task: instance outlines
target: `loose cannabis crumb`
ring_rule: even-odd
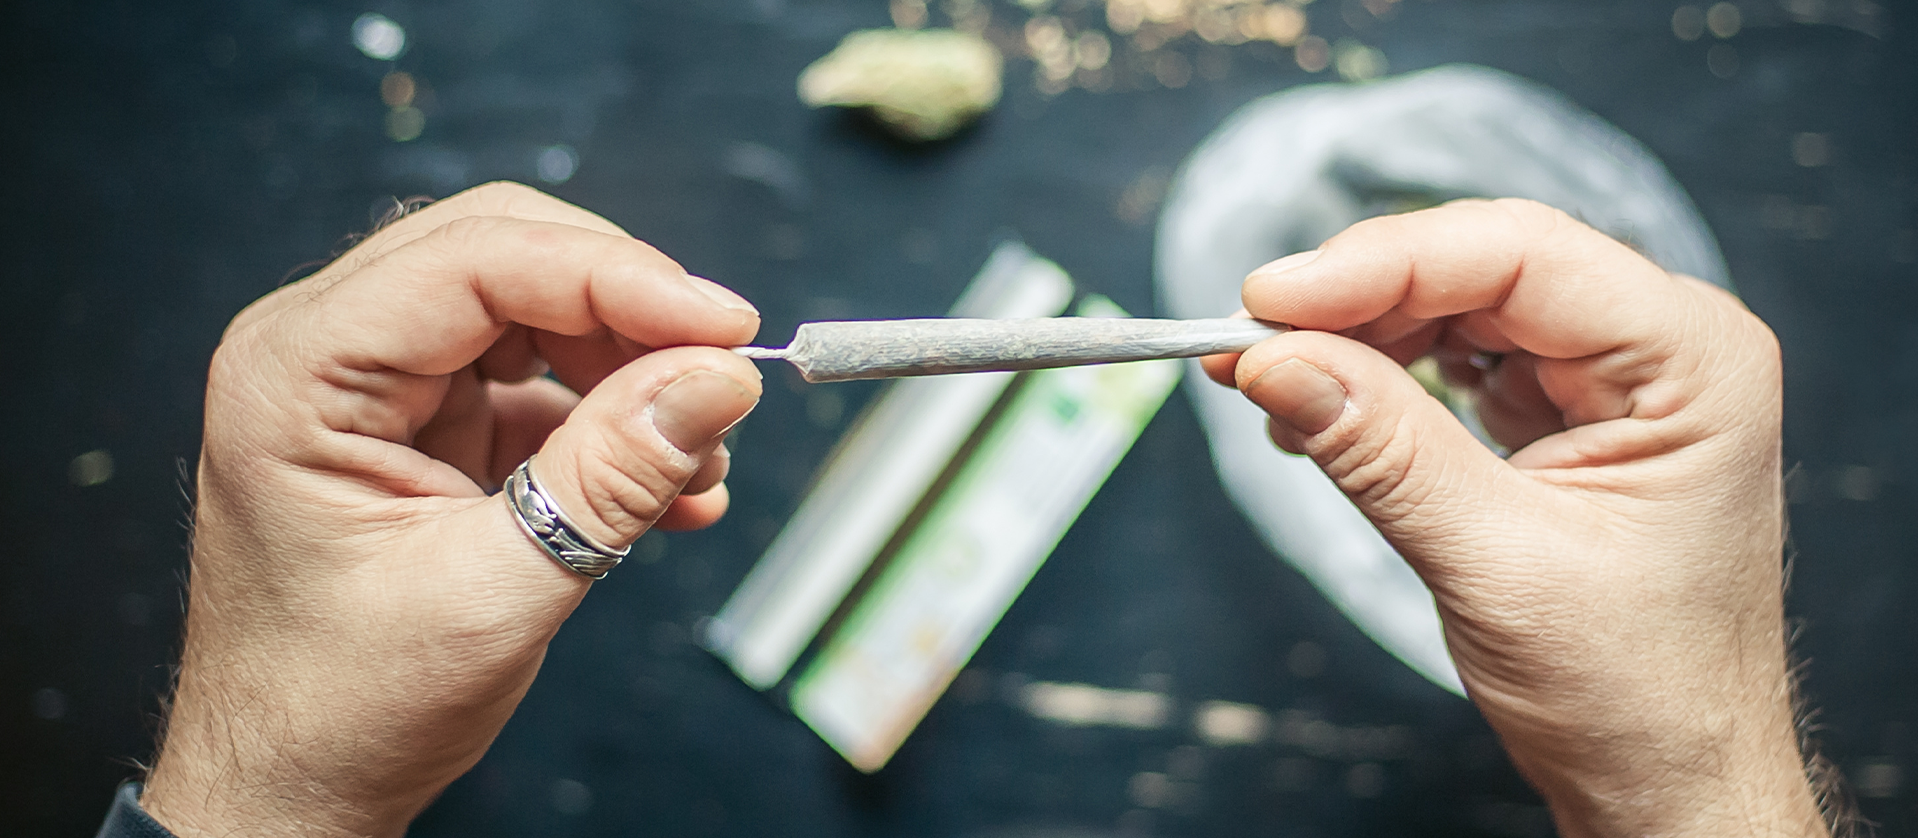
[[[1001,92],[1001,56],[991,44],[977,35],[951,30],[874,29],[852,32],[830,53],[807,67],[798,80],[799,97],[809,106],[868,107],[881,123],[908,140],[928,142],[949,137],[998,103]]]

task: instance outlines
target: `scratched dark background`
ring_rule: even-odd
[[[0,145],[6,341],[0,585],[0,833],[90,835],[116,786],[145,757],[178,635],[184,536],[180,470],[195,457],[204,366],[227,318],[307,261],[324,258],[388,196],[439,195],[501,177],[545,184],[757,301],[773,339],[804,319],[940,313],[1003,231],[1014,231],[1093,290],[1150,313],[1153,186],[1228,112],[1263,93],[1321,80],[1276,46],[1205,47],[1190,36],[1169,46],[1196,71],[1176,90],[1117,64],[1112,91],[1041,94],[1030,60],[1011,60],[1004,104],[978,127],[943,145],[909,149],[840,114],[809,111],[795,100],[794,77],[851,29],[887,25],[885,3],[815,0],[679,2],[39,2],[0,11]],[[811,388],[777,376],[737,447],[734,515],[709,533],[658,539],[590,597],[555,642],[544,673],[487,758],[419,820],[416,835],[1547,835],[1552,826],[1470,706],[1419,679],[1378,649],[1263,548],[1221,494],[1192,411],[1175,396],[948,696],[881,775],[858,777],[798,722],[739,683],[688,640],[765,546],[870,387]],[[1394,73],[1454,62],[1484,63],[1551,85],[1645,141],[1689,190],[1718,236],[1742,292],[1784,340],[1796,575],[1790,598],[1824,742],[1883,835],[1918,835],[1918,514],[1918,395],[1918,23],[1909,10],[1834,0],[1740,0],[1744,27],[1731,37],[1676,38],[1670,1],[1405,0],[1400,3],[1322,0],[1306,7],[1313,32],[1380,48]],[[1211,698],[1244,702],[1343,728],[1396,726],[1405,747],[1367,760],[1288,745],[1206,749],[1184,725],[1157,731],[1056,728],[1005,699],[1023,679],[1167,688],[1184,709]],[[393,140],[379,83],[395,69],[421,80],[411,140]],[[387,62],[355,49],[351,23],[371,10],[405,27],[407,51]],[[1029,12],[1005,2],[989,6],[994,31],[1011,38]],[[1138,795],[1140,773],[1164,774],[1175,795]],[[1822,135],[1827,155],[1793,153],[1800,134]],[[1097,20],[1084,1],[1060,0],[1068,18]]]

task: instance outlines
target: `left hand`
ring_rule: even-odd
[[[752,364],[721,348],[749,342],[759,318],[747,302],[681,267],[600,217],[518,185],[494,183],[437,203],[384,229],[322,271],[260,299],[234,319],[209,373],[185,646],[168,730],[141,802],[152,816],[178,835],[400,835],[423,806],[480,758],[531,684],[548,642],[592,583],[551,561],[519,528],[504,496],[487,492],[535,451],[539,481],[588,534],[617,548],[653,526],[700,527],[715,521],[726,508],[724,434],[758,401],[760,382]],[[559,383],[538,377],[549,366]]]

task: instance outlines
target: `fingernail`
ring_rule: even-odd
[[[682,452],[695,453],[704,449],[720,438],[753,409],[758,399],[748,388],[730,376],[707,370],[697,370],[685,374],[659,391],[652,404],[651,419],[661,436]]]
[[[694,288],[724,308],[758,314],[757,309],[736,293],[710,280],[688,274],[686,278]]]
[[[1292,254],[1262,266],[1252,271],[1250,276],[1272,276],[1301,267],[1315,260],[1321,253],[1317,250],[1311,250]]]
[[[1337,421],[1345,408],[1348,397],[1347,392],[1337,379],[1301,359],[1293,358],[1269,368],[1243,390],[1246,395],[1269,414],[1307,437],[1321,433]]]

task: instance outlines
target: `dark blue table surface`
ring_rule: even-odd
[[[535,181],[540,150],[563,143],[577,154],[577,173],[550,190],[606,216],[760,305],[772,340],[806,319],[938,314],[1007,229],[1134,313],[1152,312],[1150,187],[1236,106],[1277,89],[1317,81],[1273,47],[1184,52],[1212,72],[1184,86],[1040,95],[1028,61],[1012,61],[1002,107],[954,142],[907,148],[840,114],[808,111],[794,97],[795,74],[852,29],[887,24],[885,3],[815,0],[302,4],[255,2],[15,2],[0,14],[0,163],[7,165],[0,228],[5,293],[4,501],[0,510],[0,833],[47,836],[90,832],[131,762],[146,758],[178,633],[187,507],[180,476],[195,457],[204,366],[227,318],[308,261],[323,258],[389,196],[442,195],[494,178]],[[778,374],[736,448],[733,515],[710,532],[648,539],[647,556],[596,589],[555,641],[544,672],[490,754],[420,819],[417,835],[1544,835],[1551,825],[1470,706],[1421,680],[1374,646],[1261,545],[1221,493],[1191,409],[1176,395],[895,763],[873,778],[855,774],[787,713],[744,687],[689,641],[789,514],[813,470],[872,387],[815,388]],[[1869,793],[1861,808],[1888,835],[1918,835],[1918,517],[1914,513],[1918,414],[1918,19],[1905,7],[1882,9],[1882,33],[1786,23],[1773,0],[1743,0],[1747,26],[1730,40],[1674,38],[1671,2],[1403,0],[1394,19],[1374,23],[1356,3],[1324,0],[1307,7],[1314,31],[1378,46],[1397,72],[1461,61],[1491,65],[1554,86],[1650,145],[1712,223],[1746,300],[1780,332],[1786,357],[1794,583],[1789,601],[1826,752]],[[1381,760],[1280,746],[1205,749],[1189,730],[1063,729],[1024,714],[1005,694],[1024,679],[1167,688],[1180,703],[1237,700],[1348,730],[1398,729],[1406,745]],[[423,133],[408,143],[387,138],[378,83],[394,67],[422,80]],[[373,9],[405,26],[410,46],[395,63],[368,59],[349,42],[351,21]],[[1179,792],[1168,806],[1140,809],[1127,789],[1141,771],[1166,774]],[[1828,164],[1795,164],[1792,140],[1806,131],[1830,137]],[[74,458],[99,450],[112,459],[111,479],[92,482]],[[1734,49],[1736,71],[1712,73],[1706,55],[1717,45]],[[994,25],[1017,26],[1025,11],[993,4]],[[1316,648],[1322,671],[1287,663]]]

